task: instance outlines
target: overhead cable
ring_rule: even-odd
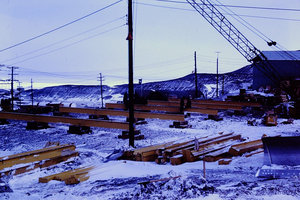
[[[283,11],[287,11],[300,12],[300,9],[288,8],[282,8],[270,7],[266,7],[250,6],[233,5],[216,4],[212,4],[215,6],[222,7],[231,7],[238,8],[253,9],[270,10]],[[154,1],[169,3],[186,4],[188,4],[189,3],[181,1],[167,0],[151,0]],[[199,5],[201,5],[200,3]]]
[[[56,31],[72,24],[82,20],[93,15],[102,11],[115,5],[119,3],[124,0],[120,0],[118,1],[113,3],[109,5],[95,11],[77,19],[65,24],[51,30],[41,34],[33,37],[24,41],[20,42],[10,46],[3,49],[0,49],[0,52],[2,52],[13,48],[21,45],[31,41],[39,38],[46,35]]]
[[[259,18],[275,20],[280,20],[291,21],[300,22],[300,19],[289,18],[273,17],[261,16],[249,15],[245,15],[239,14],[239,16],[253,18]],[[140,4],[141,5],[154,7],[170,9],[177,10],[187,11],[196,12],[195,10],[191,9],[183,8],[168,6],[158,5],[146,3],[137,2],[136,4]],[[234,15],[232,14],[223,14],[226,15]]]
[[[26,53],[15,57],[14,58],[10,58],[2,61],[0,63],[5,63],[9,61],[15,60],[22,57],[32,54],[37,52],[51,47],[64,42],[72,39],[87,33],[93,31],[97,29],[105,26],[114,22],[118,21],[122,19],[124,19],[125,16],[121,16],[123,17],[120,17],[105,23],[97,26],[95,27],[82,32],[74,35],[70,37],[64,39],[53,43],[37,49]]]
[[[126,25],[124,24],[119,26],[118,26],[110,29],[106,31],[96,34],[86,38],[80,40],[75,42],[61,47],[47,52],[42,54],[25,59],[11,64],[9,65],[14,65],[25,62],[26,61],[37,58],[38,57],[46,55],[60,50],[74,45],[84,41],[87,40],[88,40],[97,36],[101,35],[105,33],[110,32],[114,30],[118,29]]]

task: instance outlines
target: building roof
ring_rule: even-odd
[[[262,53],[266,56],[268,60],[296,60],[300,61],[300,50],[296,50],[298,51],[262,51]]]

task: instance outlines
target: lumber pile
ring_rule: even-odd
[[[84,168],[80,168],[67,171],[60,173],[47,176],[43,177],[40,177],[39,180],[40,183],[47,183],[52,180],[63,181],[64,181],[66,185],[70,185],[77,184],[81,182],[85,181],[89,179],[89,172],[95,167],[82,167]]]
[[[214,162],[220,160],[220,164],[229,164],[230,162],[226,160],[234,156],[240,156],[246,153],[256,151],[248,155],[253,155],[261,152],[261,148],[263,147],[262,141],[260,139],[258,140],[243,142],[241,135],[232,133],[224,134],[220,132],[217,136],[209,137],[196,138],[192,140],[181,142],[169,142],[164,144],[149,146],[144,148],[138,149],[132,152],[126,152],[122,158],[123,159],[129,159],[137,161],[154,161],[159,164],[163,164],[169,162],[173,165],[178,165],[187,162],[192,162],[200,160],[203,160],[207,162]],[[228,162],[221,161],[223,158]]]
[[[49,166],[54,165],[67,160],[72,157],[78,156],[78,152],[75,151],[75,145],[71,144],[72,145],[67,144],[63,145],[51,146],[45,148],[12,155],[0,158],[0,177],[7,175],[16,175],[31,171],[37,168],[44,168]]]

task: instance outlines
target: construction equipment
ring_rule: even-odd
[[[248,40],[212,3],[208,0],[185,0],[204,18],[241,54],[255,67],[265,75],[269,79],[273,82],[275,86],[291,96],[291,100],[295,102],[296,117],[299,118],[300,116],[299,110],[300,104],[300,96],[299,77],[294,80],[288,80],[288,84],[284,85],[280,84],[284,79],[282,76],[270,62],[267,57]],[[268,46],[276,45],[276,42],[272,41],[267,42]]]
[[[185,0],[204,18],[241,54],[268,78],[279,88],[291,96],[293,101],[295,101],[296,118],[299,118],[299,111],[300,94],[299,85],[296,80],[293,84],[280,85],[281,82],[284,81],[282,77],[272,65],[265,55],[252,44],[209,0]],[[273,165],[276,164],[280,165],[293,166],[296,164],[300,164],[300,159],[296,155],[300,155],[300,137],[277,137],[273,138],[263,138],[265,153],[265,166],[267,163],[268,168],[262,168],[257,174],[258,177],[264,176],[269,177],[285,177],[291,175],[300,176],[300,171],[294,170],[293,171],[282,169],[275,169]],[[266,120],[268,125],[277,125],[276,116],[269,116]],[[268,46],[276,45],[275,41],[269,41]]]
[[[257,171],[256,177],[267,178],[279,178],[296,177],[300,177],[300,167],[299,169],[300,161],[300,136],[294,136],[290,137],[266,137],[262,138],[264,149],[264,164],[262,168]]]

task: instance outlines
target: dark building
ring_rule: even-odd
[[[300,52],[299,50],[297,51],[264,51],[263,53],[267,58],[269,63],[276,69],[272,71],[278,72],[283,81],[284,80],[289,80],[297,78],[300,78]],[[253,89],[258,89],[261,87],[271,86],[272,87],[276,87],[280,86],[278,82],[276,83],[268,78],[268,75],[267,75],[257,68],[262,66],[259,63],[257,66],[253,68]]]

